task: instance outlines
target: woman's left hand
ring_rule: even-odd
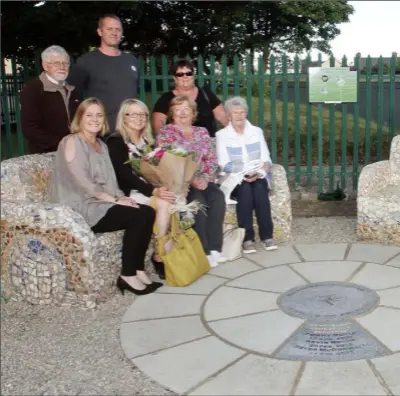
[[[153,195],[157,197],[170,203],[174,203],[176,198],[175,194],[164,187],[158,187],[160,188],[155,188],[153,191]]]

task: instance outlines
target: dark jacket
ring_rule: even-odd
[[[63,137],[70,133],[69,127],[77,108],[81,101],[79,95],[74,92],[74,87],[67,84],[63,87],[50,81],[43,72],[40,76],[27,83],[22,89],[20,97],[21,109],[22,131],[28,141],[29,149],[32,154],[56,151],[59,143]]]
[[[122,137],[118,135],[111,135],[106,141],[109,150],[109,154],[115,171],[119,187],[128,197],[131,190],[136,190],[148,197],[152,195],[154,187],[136,175],[132,170],[131,165],[124,163],[129,160],[129,150]]]

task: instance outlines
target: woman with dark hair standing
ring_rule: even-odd
[[[152,120],[153,128],[156,134],[167,122],[169,108],[171,100],[177,96],[187,96],[196,102],[198,114],[196,122],[196,126],[205,128],[208,132],[211,138],[215,138],[216,128],[215,120],[219,121],[224,126],[228,126],[228,120],[223,105],[216,95],[207,87],[200,88],[195,85],[194,68],[193,64],[186,60],[181,60],[172,66],[172,73],[175,84],[175,89],[165,93],[159,98],[154,107],[153,111]]]

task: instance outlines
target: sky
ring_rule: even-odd
[[[338,60],[344,55],[353,59],[358,52],[363,56],[377,57],[381,55],[387,57],[391,56],[392,52],[397,52],[400,56],[400,1],[348,1],[355,8],[355,12],[350,18],[350,22],[338,25],[342,33],[331,42],[333,53]],[[312,52],[313,58],[317,58],[317,52]]]

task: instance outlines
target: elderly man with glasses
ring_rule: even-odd
[[[44,50],[41,55],[43,71],[39,76],[26,84],[23,88],[20,95],[22,126],[22,131],[28,142],[30,153],[36,154],[56,151],[59,143],[63,137],[69,134],[70,123],[80,102],[80,96],[74,91],[74,87],[65,82],[69,72],[70,61],[68,53],[61,47],[54,45]]]

